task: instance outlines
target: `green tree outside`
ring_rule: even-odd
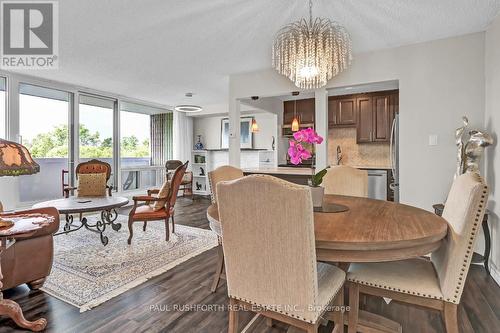
[[[69,133],[67,125],[60,125],[55,127],[52,131],[44,133],[40,133],[31,140],[23,143],[29,150],[34,158],[68,158],[68,143]],[[99,132],[92,132],[83,125],[79,125],[80,145],[80,156],[83,158],[112,158],[112,138],[108,137],[101,140]],[[132,135],[128,137],[123,137],[121,141],[121,157],[149,157],[150,153],[149,144],[149,140],[145,140],[141,143],[138,138]]]

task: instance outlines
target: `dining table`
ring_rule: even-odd
[[[399,203],[366,198],[335,195],[325,195],[323,205],[337,204],[349,208],[339,212],[324,212],[320,210],[314,212],[314,228],[317,261],[336,263],[343,269],[347,271],[351,262],[379,262],[394,261],[424,256],[438,249],[441,245],[448,232],[448,225],[445,219],[423,209]],[[358,315],[358,332],[403,332],[400,323],[370,312],[359,310]],[[211,229],[222,238],[222,231],[219,219],[217,204],[213,204],[207,208],[207,216]]]

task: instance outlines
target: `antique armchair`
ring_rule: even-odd
[[[175,205],[178,191],[189,162],[186,162],[174,171],[171,181],[167,180],[164,182],[166,182],[160,190],[148,190],[148,196],[133,196],[134,205],[129,214],[128,226],[129,232],[128,244],[130,245],[133,235],[133,223],[140,221],[144,222],[143,231],[146,231],[147,221],[163,220],[165,221],[166,241],[169,241],[169,229],[168,222],[171,217],[172,221],[172,232],[175,233],[175,223],[174,219],[175,209]],[[159,208],[151,204],[152,203],[158,203]],[[146,203],[140,206],[139,202]],[[165,188],[168,192],[164,193]],[[152,194],[158,194],[155,196]]]
[[[228,292],[231,306],[229,313],[229,332],[234,333],[239,331],[238,314],[240,309],[256,312],[266,317],[271,325],[273,320],[283,322],[311,333],[317,331],[324,318],[333,319],[335,323],[335,332],[343,332],[344,325],[342,312],[345,272],[335,266],[317,262],[315,244],[312,200],[310,189],[304,186],[296,185],[268,175],[253,175],[229,182],[219,182],[216,187],[220,221],[222,228]]]
[[[349,332],[356,332],[357,320],[357,311],[360,293],[383,297],[387,297],[397,301],[441,311],[447,333],[458,332],[457,312],[471,260],[477,233],[485,212],[488,195],[488,190],[480,176],[476,173],[469,172],[456,178],[453,183],[446,202],[442,217],[447,220],[449,227],[448,234],[440,248],[431,254],[431,258],[417,258],[399,261],[382,263],[359,263],[351,264],[347,276],[349,283],[349,296],[351,308],[349,315]]]
[[[21,236],[16,238],[16,242],[10,247],[2,253],[1,268],[3,277],[2,281],[3,285],[2,290],[10,289],[19,285],[26,283],[30,289],[35,290],[41,288],[51,271],[53,260],[53,234],[59,229],[59,212],[54,208],[45,208],[41,209],[35,209],[2,214],[0,209],[0,216],[6,216],[20,214],[39,213],[53,215],[56,220],[48,226],[42,228],[29,236]]]
[[[192,198],[193,194],[192,190],[193,182],[193,173],[190,171],[186,171],[185,174],[182,179],[180,186],[180,190],[184,191],[183,192],[183,196],[189,196]],[[165,165],[166,169],[166,176],[167,180],[168,180],[172,179],[173,173],[179,166],[183,165],[183,162],[179,160],[168,160]]]
[[[332,166],[327,172],[323,179],[323,186],[325,189],[325,194],[331,194],[364,197],[368,197],[368,172],[365,170],[361,170],[348,166]]]
[[[75,170],[77,180],[80,174],[91,174],[106,173],[106,183],[108,182],[111,176],[111,165],[105,162],[94,159],[78,164]],[[66,170],[62,170],[63,191],[64,197],[68,198],[72,192],[78,189],[77,187],[73,187],[64,182],[65,174],[69,173]],[[107,193],[110,197],[112,194],[112,189],[113,187],[106,184]]]
[[[216,206],[208,209],[217,209],[217,203],[216,196],[217,198],[216,185],[222,181],[228,181],[242,178],[244,175],[242,170],[228,165],[218,167],[218,168],[208,173],[208,177],[211,191],[211,202]],[[220,279],[225,279],[224,268],[224,256],[222,246],[222,241],[220,236],[218,236],[219,243],[218,248],[218,258],[211,288],[211,292],[215,292],[218,286]],[[218,222],[212,220],[207,211],[207,217],[209,221],[210,228],[218,235],[221,235],[220,226]]]

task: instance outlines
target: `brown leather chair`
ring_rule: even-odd
[[[175,209],[175,205],[178,191],[184,175],[187,168],[188,162],[178,167],[175,171],[172,177],[169,193],[168,193],[167,197],[158,197],[152,195],[159,193],[159,190],[148,190],[148,196],[133,196],[134,205],[129,214],[128,226],[129,232],[128,244],[130,244],[133,236],[133,223],[139,221],[144,221],[143,231],[146,231],[147,221],[164,220],[165,222],[166,236],[166,241],[169,241],[169,231],[168,222],[171,217],[172,219],[172,232],[175,233],[175,223],[174,219]],[[166,201],[166,202],[162,209],[155,211],[149,203],[156,201]],[[147,204],[139,206],[139,202],[143,202]]]
[[[184,176],[182,179],[181,183],[180,188],[183,192],[183,196],[188,196],[188,195],[192,198],[193,194],[192,190],[193,182],[193,175],[191,171],[186,171]],[[170,180],[173,175],[173,173],[178,167],[183,165],[183,162],[179,160],[168,160],[165,165],[166,169],[166,180]]]
[[[55,217],[55,221],[49,225],[38,230],[33,234],[29,236],[20,236],[16,238],[16,242],[6,250],[2,252],[1,269],[3,276],[2,282],[3,284],[2,290],[9,289],[25,283],[33,290],[41,288],[51,271],[53,260],[53,235],[59,228],[59,216],[58,211],[54,208],[43,208],[4,214],[1,216],[8,216],[13,214],[38,213],[48,214]]]
[[[111,165],[108,163],[94,159],[78,164],[75,171],[76,177],[78,180],[78,175],[81,174],[102,173],[106,173],[106,181],[108,182],[110,178],[111,174]],[[63,189],[64,197],[68,198],[71,192],[77,189],[77,187],[71,187],[64,183],[64,174],[68,172],[64,170],[62,172]],[[111,196],[112,194],[112,186],[106,185],[106,187],[108,190],[108,195]]]

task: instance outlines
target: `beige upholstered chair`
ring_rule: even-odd
[[[238,307],[258,313],[268,318],[284,322],[309,332],[317,332],[320,317],[324,314],[325,307],[334,304],[340,306],[343,302],[343,288],[345,273],[337,267],[316,262],[313,211],[310,188],[293,184],[268,175],[253,175],[229,182],[221,182],[217,184],[217,196],[220,220],[222,228],[228,292],[232,306],[229,315],[229,332],[238,332]],[[338,333],[343,330],[343,322],[341,312],[337,310],[335,319]]]
[[[216,195],[216,185],[221,181],[228,181],[241,178],[244,176],[242,170],[238,168],[227,165],[216,168],[215,170],[209,172],[208,175],[211,191],[211,199],[213,204],[217,204]],[[220,279],[225,279],[224,268],[224,256],[221,241],[220,234],[221,236],[220,224],[218,221],[214,221],[210,216],[207,210],[207,217],[209,221],[210,228],[219,236],[218,256],[218,260],[216,266],[216,270],[214,274],[213,282],[211,286],[211,290],[213,293],[217,289]]]
[[[323,179],[323,186],[325,189],[325,194],[332,194],[362,197],[368,197],[368,172],[365,170],[359,170],[359,169],[347,166],[332,166],[327,172]]]
[[[440,248],[431,255],[431,259],[421,258],[385,263],[357,264],[351,264],[347,277],[353,304],[357,308],[357,296],[361,293],[391,298],[395,300],[426,307],[442,311],[447,332],[458,332],[457,311],[473,252],[477,232],[483,218],[488,195],[487,187],[479,175],[475,173],[467,173],[458,177],[454,182],[448,196],[442,216],[447,220],[449,227],[448,235]],[[349,332],[355,332],[355,325],[350,325],[356,321],[354,315],[358,311],[352,311],[349,315]]]
[[[216,186],[218,182],[223,181],[233,180],[235,179],[242,178],[244,175],[242,170],[238,168],[229,165],[225,165],[219,167],[214,170],[209,172],[208,175],[211,191],[211,197],[212,203],[217,203],[216,196]]]

